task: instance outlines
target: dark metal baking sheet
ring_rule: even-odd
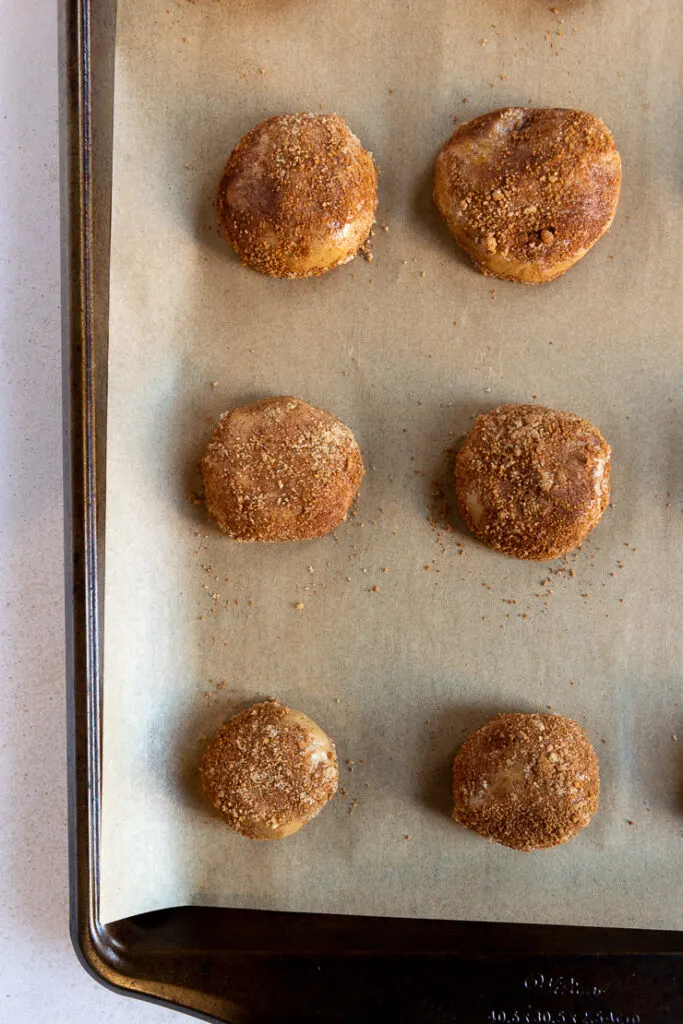
[[[65,456],[70,818],[71,926],[75,949],[88,972],[119,992],[161,1003],[202,1019],[221,1022],[398,1021],[528,1024],[679,1024],[683,1019],[683,935],[676,933],[347,917],[179,907],[102,926],[98,918],[98,868],[101,713],[102,588],[106,490],[104,471],[108,312],[108,268],[115,18],[116,0],[61,0],[61,62]]]

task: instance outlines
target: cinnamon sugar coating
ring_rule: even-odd
[[[611,132],[598,117],[575,110],[512,107],[496,110],[459,126],[437,156],[433,198],[456,241],[486,275],[534,284],[555,279],[583,257],[608,229],[615,215],[621,186],[621,162]]]
[[[264,274],[279,278],[298,278],[319,275],[350,260],[370,235],[377,204],[377,173],[371,156],[339,115],[298,113],[274,116],[253,128],[235,147],[225,168],[218,188],[217,215],[220,229],[245,264]]]
[[[364,476],[362,456],[352,433],[339,419],[293,396],[283,396],[266,399],[226,412],[218,422],[201,464],[207,508],[222,530],[237,540],[270,542],[319,538],[330,532],[344,520]]]
[[[578,545],[599,521],[609,501],[610,459],[611,449],[597,428],[579,416],[534,405],[506,405],[479,416],[456,457],[455,482],[459,510],[472,532],[491,547],[512,557],[546,562],[566,553]]]
[[[334,743],[309,717],[280,704],[276,699],[253,705],[230,719],[218,732],[208,747],[201,764],[201,782],[205,793],[230,827],[245,837],[260,840],[281,839],[292,834],[315,817],[336,792],[338,781],[338,765]]]
[[[492,841],[523,852],[553,847],[567,842],[589,824],[598,807],[600,788],[598,761],[594,749],[578,724],[563,716],[542,714],[501,714],[468,738],[455,759],[453,772],[454,820]]]

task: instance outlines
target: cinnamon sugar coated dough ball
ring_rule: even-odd
[[[295,397],[284,396],[265,399],[227,412],[220,418],[201,463],[207,509],[222,530],[236,540],[272,542],[321,538],[342,523],[365,475],[360,451],[352,433],[339,419]]]
[[[621,162],[611,132],[597,116],[575,110],[512,107],[499,109],[461,125],[441,150],[436,165],[434,200],[455,239],[486,275],[528,283],[547,282],[562,274],[586,254],[610,226],[616,211],[621,186]]]
[[[534,405],[506,405],[478,416],[455,460],[455,483],[459,510],[472,532],[493,549],[513,557],[538,561],[547,561],[567,553],[579,544],[599,521],[609,501],[610,459],[611,449],[597,428],[580,416]]]
[[[260,840],[282,839],[297,831],[315,817],[336,792],[338,781],[338,765],[334,742],[308,716],[284,706],[275,699],[255,704],[231,718],[218,732],[208,747],[201,764],[201,781],[205,793],[230,827],[245,837]]]
[[[220,182],[217,201],[218,222],[222,232],[245,264],[260,272],[278,278],[299,278],[319,275],[352,259],[371,233],[377,204],[377,173],[371,156],[339,115],[298,113],[271,117],[246,134],[232,152]]]
[[[453,773],[454,821],[492,841],[525,852],[553,847],[567,842],[589,824],[598,807],[600,788],[598,761],[594,750],[578,723],[558,715],[538,714],[501,714],[468,738],[455,759]]]

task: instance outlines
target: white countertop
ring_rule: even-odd
[[[77,962],[68,934],[62,511],[61,370],[59,302],[59,210],[57,128],[57,37],[55,0],[0,0],[0,349],[0,632],[0,675],[2,690],[0,733],[0,1021],[10,1024],[150,1024],[174,1019],[172,1012],[110,993],[91,979]]]

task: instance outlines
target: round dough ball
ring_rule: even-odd
[[[458,504],[461,514],[474,534],[495,550],[516,558],[546,561],[567,553],[579,544],[599,521],[609,501],[610,457],[611,449],[597,428],[579,416],[534,405],[506,405],[479,416],[456,457],[455,480]]]
[[[600,788],[598,761],[594,750],[578,723],[558,715],[538,714],[501,714],[469,737],[455,759],[453,772],[454,820],[491,841],[525,852],[553,847],[567,842],[589,824],[598,807]]]
[[[229,159],[219,185],[217,204],[218,223],[223,233],[245,264],[260,272],[278,278],[299,278],[319,275],[352,259],[371,232],[377,204],[377,175],[371,153],[367,152],[339,115],[298,113],[275,116],[254,127],[236,146]]]
[[[339,419],[291,395],[264,399],[229,411],[221,416],[201,463],[207,509],[222,530],[236,540],[271,542],[310,539],[324,536],[343,522],[358,491],[365,472],[360,451],[352,433]]]
[[[433,198],[457,242],[486,275],[528,283],[547,282],[564,273],[586,253],[608,229],[616,212],[621,183],[621,162],[612,135],[600,118],[569,109],[502,108],[463,124],[453,134],[437,158]]]
[[[247,838],[261,840],[277,840],[291,835],[315,817],[336,792],[338,781],[338,765],[334,742],[308,716],[282,705],[276,699],[252,705],[232,718],[217,732],[201,762],[201,780],[204,791],[230,827]]]

